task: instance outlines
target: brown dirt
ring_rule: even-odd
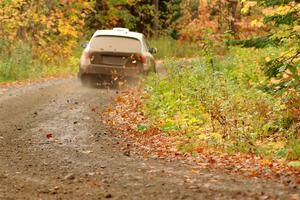
[[[112,90],[82,88],[77,80],[73,79],[66,80],[55,80],[16,88],[0,89],[0,199],[135,199],[285,199],[298,198],[299,189],[261,179],[248,179],[238,176],[225,174],[221,172],[199,169],[196,165],[177,162],[169,162],[165,160],[144,159],[125,151],[120,150],[118,143],[120,139],[102,125],[95,108],[100,112],[116,95],[116,91]]]

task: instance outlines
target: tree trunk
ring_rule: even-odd
[[[230,22],[230,28],[229,26],[231,33],[232,31],[233,35],[235,35],[237,30],[236,29],[235,23],[237,19],[237,11],[238,1],[236,0],[231,0],[229,1],[230,15],[231,15]]]
[[[154,0],[152,1],[154,8],[154,24],[153,28],[154,36],[157,37],[159,26],[159,0]]]

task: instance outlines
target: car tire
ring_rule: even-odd
[[[153,71],[156,75],[157,71],[156,66],[153,67]]]
[[[85,87],[91,87],[93,85],[93,81],[91,76],[87,75],[81,75],[80,77],[81,85]]]

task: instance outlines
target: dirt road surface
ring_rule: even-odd
[[[27,199],[31,200],[46,199],[126,199],[198,199],[289,199],[297,197],[299,189],[260,179],[246,179],[242,177],[231,175],[227,175],[217,171],[199,170],[195,165],[151,159],[143,159],[136,155],[129,155],[120,150],[117,137],[103,126],[97,113],[91,111],[95,109],[101,110],[117,95],[115,90],[83,88],[77,80],[72,78],[65,80],[54,80],[33,85],[7,89],[0,89],[0,200]]]

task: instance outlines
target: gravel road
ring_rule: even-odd
[[[32,200],[39,199],[151,199],[286,199],[296,198],[299,193],[299,189],[260,179],[247,179],[237,176],[224,174],[218,171],[201,170],[194,165],[153,159],[143,159],[136,155],[130,155],[119,149],[117,136],[102,125],[97,112],[93,112],[96,108],[99,112],[117,95],[115,90],[83,88],[75,78],[63,80],[53,80],[28,86],[22,86],[0,90],[0,199],[28,199]]]

